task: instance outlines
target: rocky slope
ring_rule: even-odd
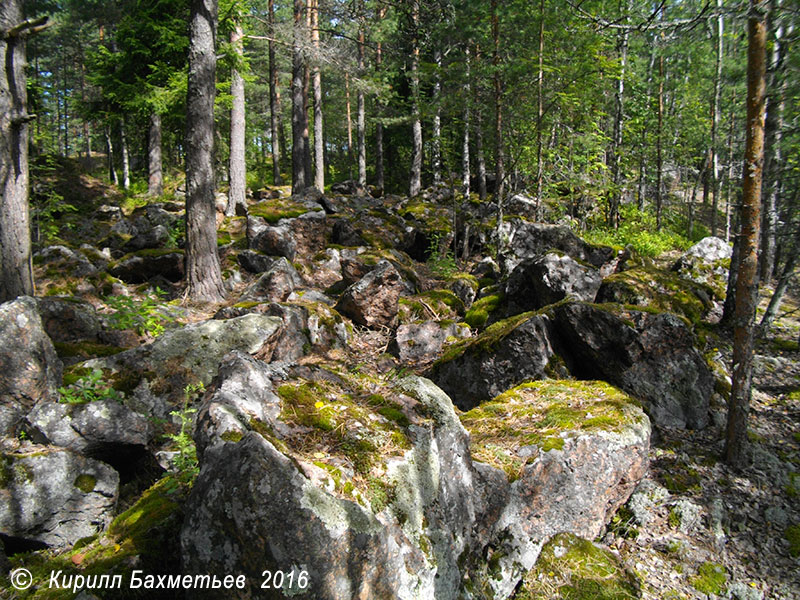
[[[762,350],[756,382],[769,382],[771,395],[757,394],[753,439],[756,462],[747,473],[731,473],[720,463],[729,349],[713,323],[719,317],[729,247],[708,239],[663,269],[617,248],[587,245],[566,226],[527,222],[523,215],[510,219],[499,264],[484,255],[493,241],[488,206],[467,203],[454,220],[448,189],[436,188],[415,199],[310,194],[291,198],[276,190],[248,202],[248,215],[219,219],[219,248],[231,297],[224,306],[198,307],[181,302],[181,196],[122,210],[113,203],[92,207],[93,216],[35,256],[41,298],[19,300],[0,306],[0,420],[2,440],[0,535],[5,547],[4,571],[27,567],[35,585],[11,597],[52,597],[46,579],[54,568],[66,577],[143,573],[241,575],[242,589],[193,590],[190,597],[429,598],[791,598],[800,592],[798,573],[798,351],[795,343]],[[121,597],[182,597],[182,590],[123,589]],[[458,255],[471,254],[459,270],[444,246],[455,222]],[[120,590],[92,590],[96,597],[120,597]]]

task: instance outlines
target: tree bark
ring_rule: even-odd
[[[352,177],[353,148],[352,121],[350,86],[350,81],[349,72],[345,72],[345,89],[346,111],[347,141],[348,139],[347,152],[348,172]]]
[[[294,0],[293,9],[294,13],[292,80],[292,194],[302,194],[307,185],[305,163],[305,145],[308,131],[307,116],[305,112],[304,83],[305,59],[303,49],[305,34],[305,24],[304,20],[305,0]]]
[[[442,177],[441,124],[441,76],[442,58],[441,51],[437,46],[434,51],[434,62],[436,71],[434,76],[433,93],[434,115],[432,127],[432,162],[433,180],[435,184],[441,183]]]
[[[306,186],[311,186],[314,179],[309,123],[309,98],[311,86],[311,76],[308,53],[305,49],[308,48],[310,41],[311,19],[311,5],[313,0],[306,0],[305,7],[305,28],[304,50],[303,56],[304,60],[303,73],[303,110],[305,125],[303,132],[304,144],[303,150],[304,154],[303,162],[305,171],[305,178]]]
[[[758,254],[762,174],[764,155],[764,128],[766,101],[766,22],[760,6],[756,0],[751,0],[748,24],[747,121],[741,219],[741,241],[739,270],[736,291],[733,342],[732,386],[729,403],[726,443],[726,461],[735,468],[743,468],[748,464],[747,447],[747,421],[750,407],[754,324],[758,287]]]
[[[215,43],[218,4],[216,0],[192,0],[190,16],[189,68],[187,98],[186,175],[186,261],[187,295],[191,300],[202,302],[218,302],[224,300],[225,292],[217,249],[215,198],[215,180],[213,164],[214,136],[214,113],[216,62]]]
[[[765,149],[764,180],[762,184],[762,194],[765,200],[762,214],[761,247],[759,258],[759,271],[761,280],[767,282],[771,280],[774,272],[777,246],[778,212],[778,205],[781,189],[781,170],[784,168],[781,149],[784,120],[783,116],[785,107],[786,81],[784,70],[785,56],[786,52],[783,26],[779,23],[775,28],[770,64],[768,70],[768,83],[767,114],[765,124]],[[770,21],[780,19],[781,0],[771,0],[770,5]],[[768,30],[772,28],[768,23]]]
[[[471,75],[470,52],[469,44],[467,44],[465,51],[465,72],[463,100],[464,104],[463,115],[463,124],[464,128],[462,142],[462,192],[466,201],[469,202],[471,173],[470,166],[470,120],[471,88],[470,79]],[[468,233],[467,231],[465,242],[465,255],[467,252],[466,247],[468,243]]]
[[[494,47],[492,61],[494,72],[493,82],[494,86],[495,120],[495,199],[498,209],[498,231],[501,226],[503,197],[505,189],[504,184],[505,177],[503,143],[503,110],[502,83],[499,70],[500,64],[500,44],[498,6],[498,0],[491,0],[491,26],[493,43]]]
[[[476,109],[475,120],[475,143],[478,189],[479,199],[483,202],[486,198],[487,193],[486,178],[486,166],[483,145],[482,112],[479,86],[476,85],[475,94],[475,105]],[[476,64],[480,61],[480,46],[476,44],[475,56]]]
[[[278,94],[278,77],[274,43],[272,39],[274,35],[274,0],[268,0],[268,28],[270,39],[268,43],[269,84],[270,104],[270,120],[271,152],[273,167],[273,184],[277,186],[283,184],[281,172],[281,151],[283,147],[279,129],[280,117],[280,112]]]
[[[160,196],[163,192],[162,151],[162,128],[161,115],[153,111],[150,117],[148,136],[148,194],[152,196]]]
[[[420,59],[419,34],[419,15],[420,7],[419,0],[411,0],[412,51],[410,72],[412,100],[412,151],[410,175],[409,195],[413,197],[419,194],[421,190],[421,179],[423,146],[420,101],[419,63]]]
[[[119,185],[119,181],[116,169],[114,163],[114,154],[113,143],[111,133],[111,126],[106,124],[105,130],[105,134],[108,156],[109,180],[115,185]]]
[[[357,123],[358,165],[358,193],[363,194],[366,189],[366,136],[365,95],[363,86],[359,84],[357,94]],[[359,1],[358,57],[357,61],[359,77],[363,77],[365,65],[365,30],[364,17],[363,13],[364,9],[363,2]]]
[[[129,151],[127,139],[127,132],[126,121],[123,115],[120,122],[121,150],[122,156],[123,178],[123,188],[127,191],[130,187],[130,164]]]
[[[724,21],[724,17],[721,11],[722,7],[722,0],[717,0],[717,9],[719,13],[717,17],[716,54],[714,88],[712,103],[712,120],[710,148],[711,154],[711,187],[713,196],[711,222],[711,236],[717,236],[717,216],[719,201],[720,189],[719,156],[717,139],[719,134],[720,116],[720,103],[722,72]],[[704,197],[704,202],[708,200]]]
[[[0,191],[2,195],[0,202],[0,302],[5,302],[21,296],[34,294],[31,247],[28,187],[29,180],[28,161],[28,124],[31,119],[27,112],[27,102],[25,68],[25,31],[13,35],[9,33],[23,22],[21,1],[9,0],[0,5],[0,62],[3,66],[0,82]]]
[[[611,193],[608,220],[608,225],[616,228],[619,224],[619,208],[622,198],[621,158],[623,137],[624,105],[624,90],[629,40],[629,31],[626,27],[620,32],[618,42],[620,61],[620,69],[615,92],[615,109],[613,135],[611,154],[611,171],[613,186]],[[632,3],[628,0],[625,9],[625,22]]]
[[[659,57],[659,75],[658,98],[657,128],[656,151],[657,156],[656,161],[656,226],[659,231],[661,227],[663,198],[663,142],[662,144],[663,130],[664,98],[664,58],[662,53]],[[663,53],[663,48],[659,51]]]
[[[538,67],[537,76],[537,156],[536,195],[535,211],[537,220],[541,211],[543,187],[543,143],[542,136],[543,114],[543,81],[544,73],[543,64],[544,42],[544,0],[540,0],[539,17]]]
[[[321,70],[317,59],[313,69],[314,121],[314,139],[315,173],[314,185],[320,192],[324,192],[325,179],[324,134],[323,130],[322,79]],[[312,0],[312,15],[311,38],[315,49],[319,54],[320,46],[319,23],[319,0]]]
[[[226,215],[233,216],[236,212],[236,206],[246,207],[246,180],[245,135],[246,126],[245,115],[245,91],[244,80],[235,65],[231,70],[231,88],[232,104],[230,116],[230,146],[229,169],[229,194]],[[237,23],[230,35],[230,42],[238,61],[242,61],[244,54],[243,43],[244,33],[241,24]]]
[[[376,143],[375,172],[376,186],[382,192],[385,185],[384,163],[383,159],[384,147],[383,149],[384,129],[383,124],[379,118],[376,124],[375,143]],[[383,50],[381,41],[379,40],[376,45],[376,71],[379,78],[382,70]],[[378,12],[378,19],[383,20],[386,14],[387,8],[383,5]],[[382,113],[382,103],[379,97],[378,103],[379,109]]]

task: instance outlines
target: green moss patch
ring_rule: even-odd
[[[795,558],[800,557],[800,524],[796,524],[788,527],[785,532],[785,536],[790,545],[789,550],[790,555]]]
[[[91,475],[87,474],[81,474],[75,479],[74,486],[79,489],[83,492],[88,494],[92,492],[95,488],[97,481],[95,477]]]
[[[626,570],[617,557],[608,550],[568,533],[555,535],[543,548],[536,566],[526,576],[519,592],[515,595],[516,600],[633,600],[642,597],[635,576]]]
[[[104,344],[92,342],[54,342],[54,346],[59,357],[62,358],[77,358],[84,360],[91,358],[110,356],[116,354],[125,350],[125,348]]]
[[[603,281],[616,302],[650,309],[655,312],[671,312],[683,316],[694,324],[699,323],[706,311],[712,307],[711,300],[724,298],[724,289],[721,294],[710,286],[685,279],[674,273],[650,267],[643,267],[625,271],[610,276]]]
[[[504,470],[512,481],[519,476],[526,461],[518,456],[519,450],[525,446],[538,446],[542,452],[563,448],[566,439],[591,431],[618,431],[642,417],[639,404],[624,393],[606,383],[597,381],[548,380],[525,383],[510,390],[462,415],[460,420],[471,435],[471,450],[473,458]]]
[[[504,299],[504,294],[500,293],[485,296],[475,301],[466,314],[464,319],[472,328],[477,329],[484,327],[488,320],[490,314],[496,310]]]
[[[696,575],[690,579],[691,585],[699,591],[708,594],[720,595],[725,592],[727,585],[728,575],[724,566],[710,562],[705,562],[699,567]]]
[[[279,198],[259,202],[248,206],[248,215],[264,218],[268,223],[273,224],[284,218],[294,218],[311,211],[311,208],[301,203],[296,202],[288,198]]]

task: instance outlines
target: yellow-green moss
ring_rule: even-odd
[[[592,543],[568,533],[561,533],[552,538],[543,548],[535,567],[527,574],[520,589],[515,597],[516,600],[633,600],[641,597],[637,580],[611,552]]]
[[[94,490],[97,482],[96,478],[94,476],[87,474],[81,474],[77,476],[74,482],[74,486],[79,489],[83,492],[88,494]]]
[[[496,310],[504,298],[504,294],[500,293],[485,296],[474,302],[470,308],[466,313],[464,319],[472,328],[477,329],[483,327],[486,323],[490,314]]]
[[[724,593],[727,585],[728,575],[724,566],[710,562],[705,562],[699,567],[696,575],[690,579],[691,585],[699,591],[708,594],[720,595]]]
[[[284,218],[294,218],[303,215],[311,210],[308,206],[295,202],[289,198],[279,198],[258,202],[248,207],[248,215],[264,218],[268,223],[273,224]]]
[[[607,383],[596,381],[546,380],[522,384],[471,410],[461,416],[461,421],[471,435],[471,451],[474,458],[503,469],[512,480],[518,477],[525,462],[518,457],[518,451],[524,446],[536,445],[543,452],[563,448],[566,438],[577,436],[586,431],[618,431],[642,417],[638,402]]]

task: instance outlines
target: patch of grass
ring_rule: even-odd
[[[705,562],[699,567],[696,575],[690,579],[690,584],[697,590],[706,594],[712,594],[719,595],[723,594],[727,586],[728,576],[727,571],[723,565],[710,562]]]

